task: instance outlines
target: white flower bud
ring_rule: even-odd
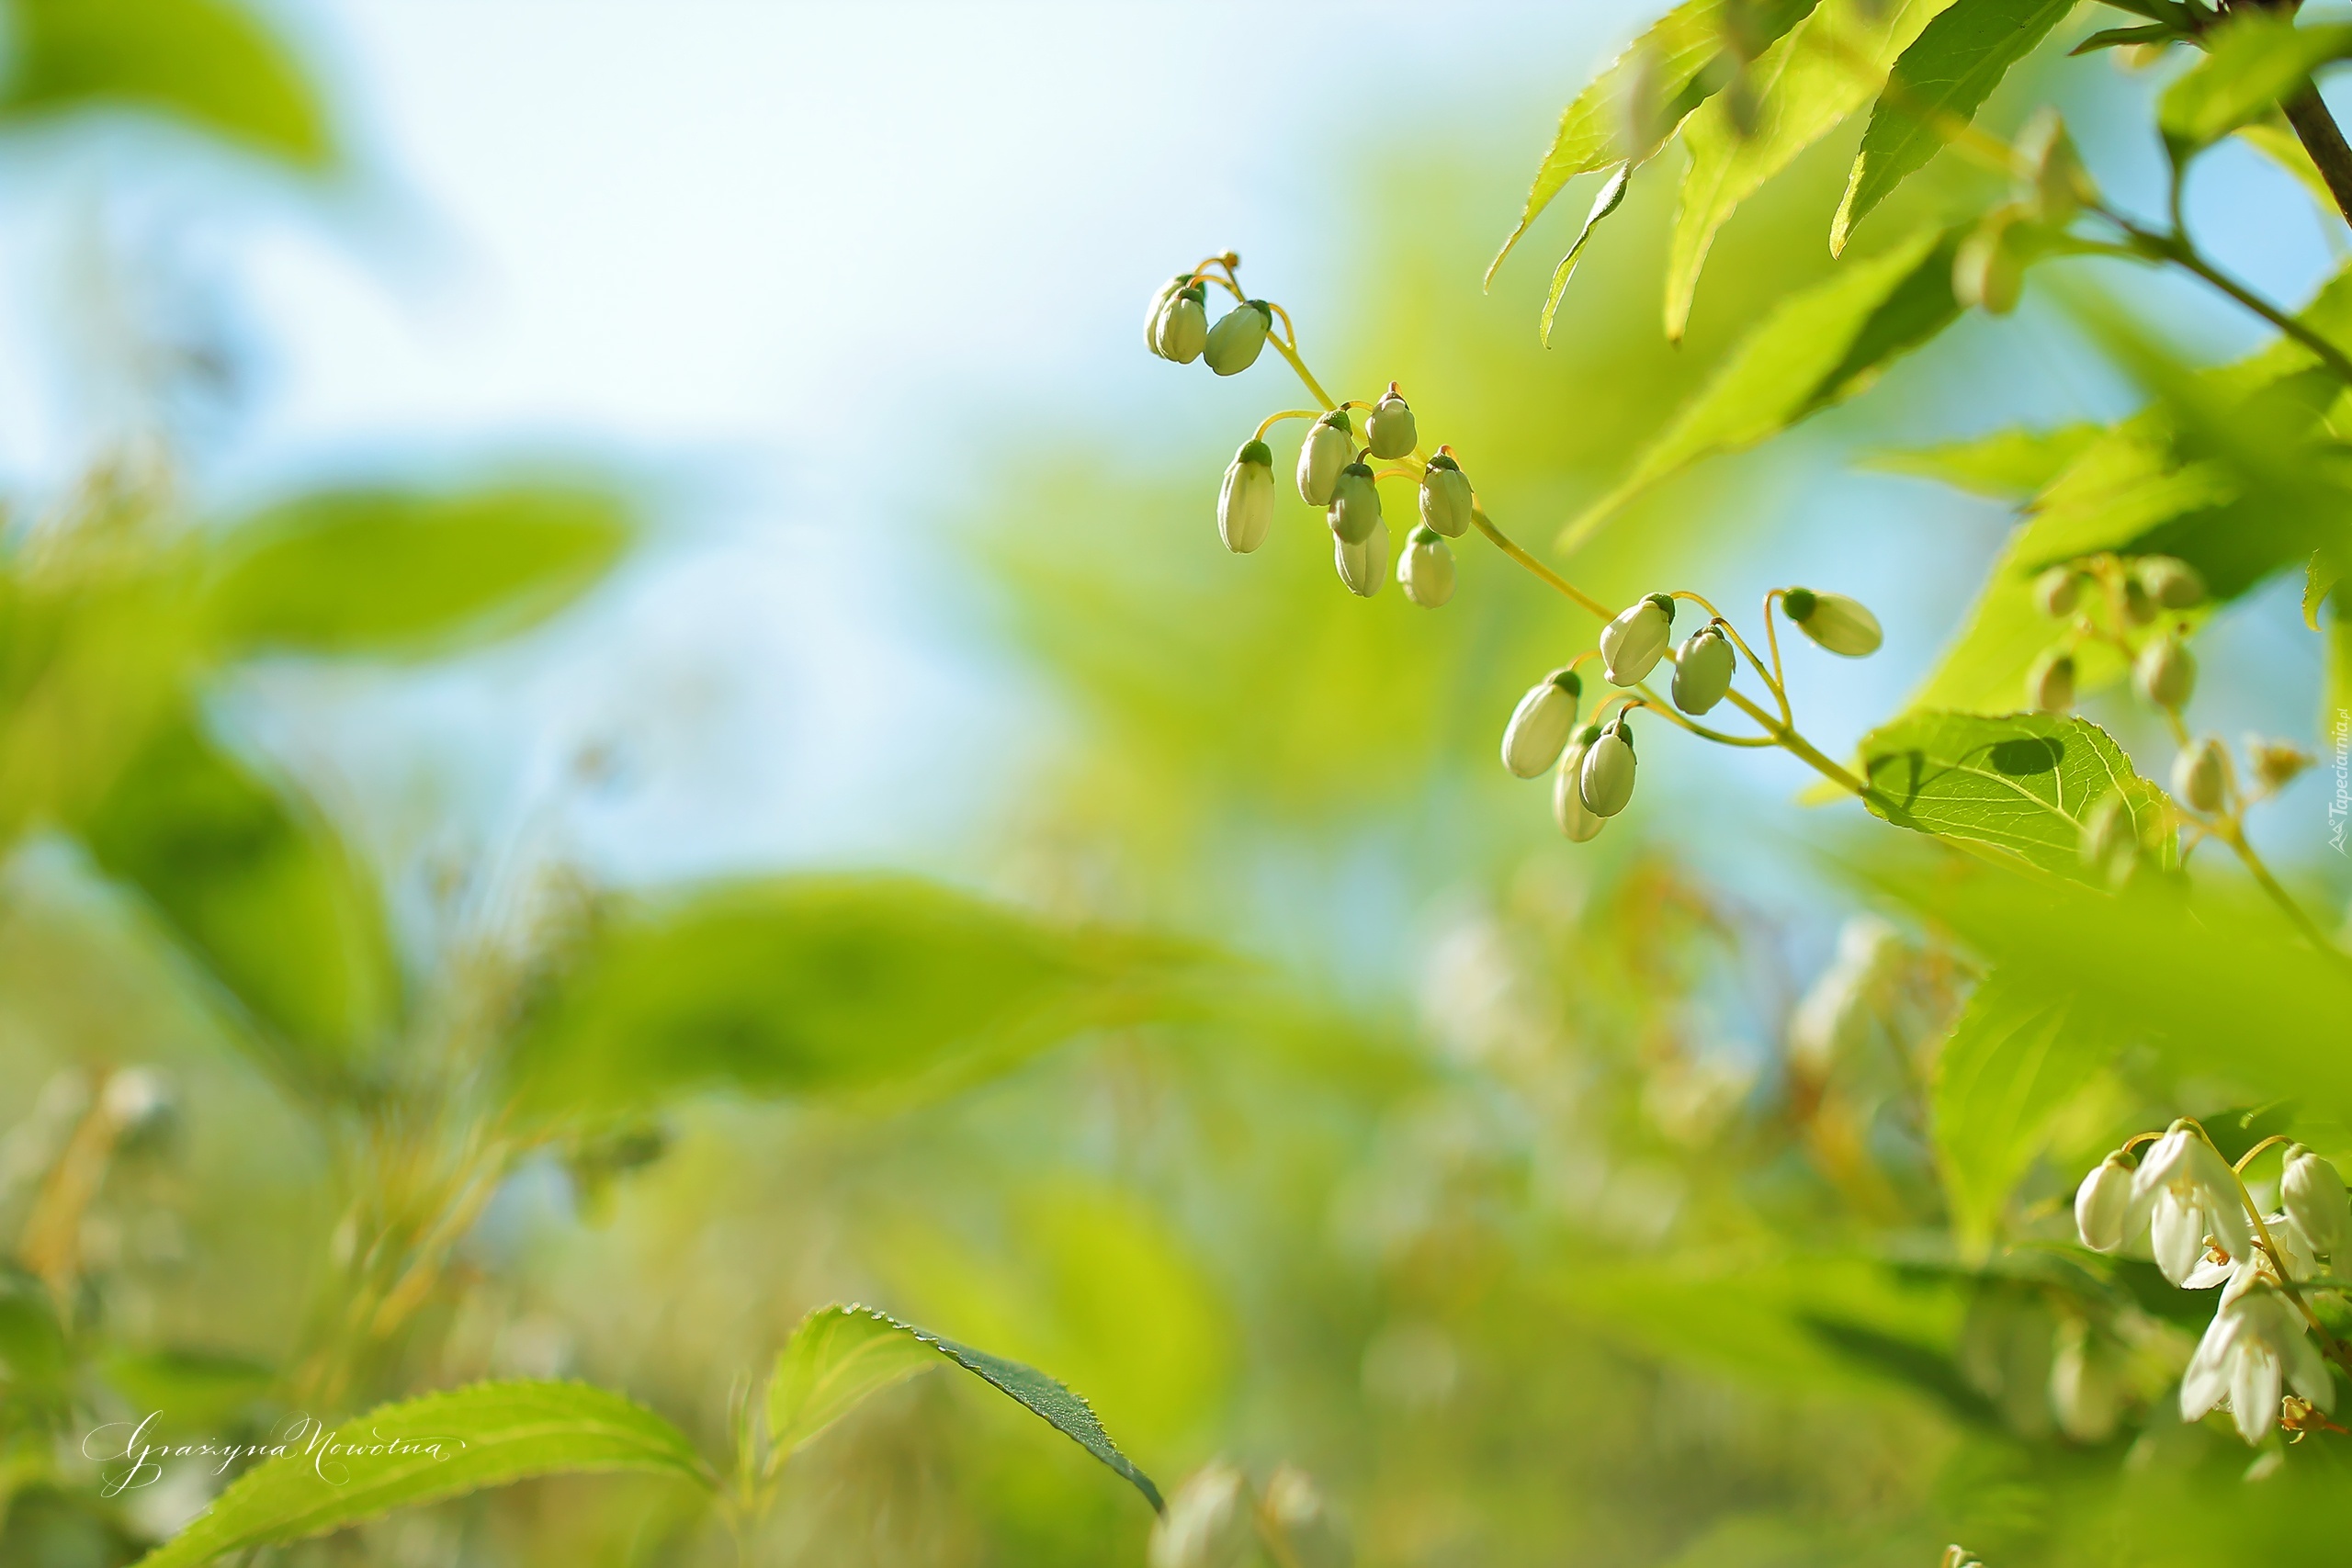
[[[1564,751],[1555,771],[1553,804],[1555,821],[1560,830],[1571,842],[1586,842],[1598,836],[1608,819],[1590,811],[1584,804],[1581,790],[1581,773],[1584,756],[1591,743],[1599,739],[1602,732],[1598,726],[1588,727]]]
[[[1682,644],[1670,686],[1672,699],[1679,709],[1694,716],[1706,714],[1727,694],[1736,666],[1732,644],[1712,622],[1695,632]]]
[[[2283,1382],[2322,1411],[2334,1408],[2334,1384],[2325,1362],[2306,1336],[2303,1318],[2274,1288],[2259,1284],[2223,1303],[2205,1332],[2184,1375],[2179,1395],[2182,1420],[2195,1422],[2227,1399],[2238,1433],[2250,1445],[2261,1443],[2278,1424]]]
[[[1864,605],[1846,595],[1792,587],[1782,594],[1782,604],[1791,620],[1812,640],[1827,650],[1846,657],[1864,657],[1877,650],[1883,637],[1879,622]]]
[[[1175,294],[1161,310],[1154,346],[1163,356],[1178,363],[1190,363],[1202,355],[1209,332],[1204,305],[1205,290],[1196,284]]]
[[[2209,738],[2181,751],[2174,761],[2171,781],[2175,796],[2198,811],[2209,813],[2220,811],[2225,799],[2226,755],[2219,740]]]
[[[1528,779],[1539,775],[1558,758],[1574,727],[1582,689],[1581,678],[1570,668],[1563,667],[1551,672],[1523,695],[1510,718],[1500,745],[1504,766],[1516,776]]]
[[[1353,433],[1348,414],[1342,410],[1326,413],[1315,423],[1301,448],[1296,475],[1297,486],[1301,498],[1310,505],[1321,507],[1329,505],[1337,478],[1353,457]]]
[[[1192,283],[1190,275],[1179,274],[1161,286],[1155,293],[1148,308],[1145,325],[1145,339],[1148,348],[1156,355],[1161,355],[1160,341],[1160,327],[1162,313],[1170,300]]]
[[[2079,1443],[2099,1443],[2113,1434],[2121,1404],[2122,1385],[2116,1356],[2106,1348],[2083,1318],[2072,1316],[2060,1323],[2053,1351],[2049,1389],[2052,1409],[2063,1432]]]
[[[2095,803],[2083,818],[2078,852],[2086,865],[2110,884],[2120,884],[2137,863],[2138,848],[2136,825],[2120,792],[2110,792]]]
[[[1240,302],[1207,330],[1204,353],[1210,368],[1219,376],[1232,376],[1249,368],[1261,355],[1272,324],[1272,312],[1263,301],[1252,299]]]
[[[1373,456],[1385,461],[1407,457],[1419,443],[1414,416],[1393,381],[1366,419],[1365,438]]]
[[[1448,537],[1460,537],[1470,526],[1474,500],[1471,485],[1448,450],[1442,448],[1424,471],[1419,494],[1419,512],[1423,525]]]
[[[2081,1181],[2075,1198],[2075,1213],[2082,1244],[2103,1254],[2117,1251],[2126,1239],[2125,1225],[2132,1196],[2133,1168],[2120,1151],[2109,1155]]]
[[[1167,1508],[1153,1526],[1148,1553],[1150,1568],[1239,1568],[1252,1557],[1256,1549],[1254,1511],[1248,1481],[1237,1468],[1216,1461],[1188,1477],[1168,1500]]]
[[[2157,605],[2170,610],[2187,609],[2204,602],[2208,591],[2200,575],[2186,562],[2168,556],[2151,556],[2139,558],[2134,564],[2134,577]]]
[[[1636,762],[1629,728],[1622,716],[1586,750],[1580,771],[1580,795],[1586,808],[1604,818],[1620,813],[1629,802],[1635,783]]]
[[[1287,1562],[1296,1568],[1349,1568],[1353,1551],[1340,1523],[1310,1478],[1297,1468],[1286,1464],[1277,1469],[1265,1489],[1264,1514],[1267,1522],[1288,1548]]]
[[[2053,650],[2042,655],[2030,669],[2027,681],[2027,699],[2029,706],[2035,710],[2047,713],[2062,713],[2073,707],[2075,694],[2075,665],[2071,654]]]
[[[1328,522],[1335,536],[1346,544],[1361,543],[1383,522],[1378,491],[1370,466],[1358,462],[1343,467],[1333,487],[1332,497],[1328,509]]]
[[[2073,568],[2056,565],[2041,572],[2035,580],[2033,590],[2036,604],[2044,615],[2053,617],[2064,617],[2071,615],[2078,604],[2080,578]]]
[[[1272,515],[1273,490],[1271,450],[1263,441],[1253,440],[1243,446],[1226,472],[1218,502],[1218,525],[1220,536],[1228,549],[1236,553],[1249,553],[1261,547],[1269,530]]]
[[[1432,610],[1450,601],[1454,589],[1454,558],[1449,547],[1440,535],[1426,527],[1416,527],[1408,536],[1408,547],[1398,558],[1397,577],[1404,593],[1414,604]]]
[[[1369,536],[1354,544],[1334,536],[1335,564],[1342,581],[1351,592],[1366,598],[1375,595],[1386,573],[1389,556],[1389,537],[1385,523],[1376,521]]]
[[[2331,1162],[2313,1155],[2299,1145],[2290,1147],[2279,1190],[2283,1208],[2316,1252],[2335,1259],[2341,1258],[2347,1239],[2352,1239],[2352,1202],[2348,1202],[2346,1184]]]
[[[2149,643],[2141,652],[2134,663],[2134,682],[2143,698],[2155,705],[2177,712],[2188,702],[2195,685],[2196,669],[2194,658],[2177,635],[2168,634]]]
[[[1669,646],[1675,603],[1668,594],[1658,593],[1647,596],[1623,611],[1600,631],[1599,644],[1606,676],[1614,685],[1630,686],[1645,681]]]

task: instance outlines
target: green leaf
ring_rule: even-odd
[[[1842,253],[1855,225],[1945,145],[1955,126],[1965,126],[2012,66],[2024,59],[2074,6],[2076,0],[1958,0],[1929,22],[1898,58],[1871,114],[1832,227],[1831,254]]]
[[[2070,56],[2080,56],[2105,49],[2186,41],[2191,37],[2167,23],[2155,23],[2141,26],[2101,29],[2089,35],[2069,51]]]
[[[10,57],[5,89],[0,89],[0,123],[34,121],[81,109],[141,108],[162,112],[230,141],[302,167],[322,169],[334,162],[335,152],[323,104],[300,67],[253,15],[230,0],[6,0]]]
[[[708,1490],[713,1479],[686,1438],[666,1420],[616,1393],[581,1383],[514,1382],[481,1384],[381,1406],[338,1427],[313,1427],[230,1486],[178,1535],[141,1560],[139,1568],[195,1568],[226,1552],[321,1536],[390,1512],[546,1474],[630,1471],[672,1475]]]
[[[1781,302],[1733,351],[1709,381],[1638,456],[1624,479],[1574,519],[1559,538],[1559,548],[1573,549],[1632,499],[1705,457],[1751,447],[1811,414],[1865,389],[1887,363],[1932,336],[1959,313],[1950,284],[1958,231],[1929,230],[1913,236],[1886,254],[1842,266],[1822,282]]]
[[[1957,1229],[1965,1246],[1979,1252],[1990,1240],[2008,1194],[2043,1147],[2045,1132],[2058,1111],[2097,1076],[2121,1044],[2097,1009],[2084,1007],[2073,994],[2030,984],[1997,968],[1973,994],[1939,1056],[1933,1087],[1935,1142]]]
[[[2209,56],[2172,84],[2160,99],[2158,119],[2169,152],[2178,164],[2266,114],[2283,97],[2291,96],[2316,67],[2352,56],[2352,23],[2298,28],[2290,17],[2257,11],[2237,17],[2204,35]]]
[[[400,1006],[398,971],[374,883],[324,822],[214,745],[193,714],[182,713],[160,726],[75,829],[100,870],[141,893],[162,924],[263,1030],[266,1047],[290,1046],[302,1076],[338,1075],[379,1039]]]
[[[1004,1064],[1086,1030],[1161,1015],[1173,1004],[1170,982],[1187,959],[1172,948],[1123,933],[1064,929],[933,886],[905,879],[805,876],[729,886],[673,900],[621,905],[586,931],[560,973],[548,976],[512,1064],[523,1103],[537,1111],[637,1111],[684,1094],[722,1089],[761,1097],[894,1089]]]
[[[2240,126],[2233,134],[2249,143],[2279,167],[2295,178],[2312,199],[2324,221],[2331,224],[2338,220],[2339,211],[2335,197],[2297,135],[2281,114],[2274,114]]]
[[[1704,105],[1692,115],[1683,134],[1690,155],[1669,243],[1665,304],[1666,335],[1679,342],[1687,324],[1696,285],[1715,235],[1740,204],[1881,89],[1894,62],[1952,0],[1824,0],[1749,68],[1758,103],[1752,134],[1744,134],[1719,100]]]
[[[780,1463],[869,1395],[903,1381],[944,1359],[968,1371],[1033,1412],[1136,1487],[1157,1512],[1165,1507],[1158,1487],[1118,1450],[1084,1399],[1058,1382],[1031,1368],[953,1341],[863,1305],[834,1304],[808,1314],[780,1354],[767,1391],[766,1410],[774,1464]]]
[[[1658,126],[1668,135],[1724,80],[1724,0],[1685,0],[1664,16],[1597,76],[1566,107],[1532,186],[1520,220],[1486,271],[1486,284],[1534,220],[1574,176],[1620,164],[1640,164],[1658,150],[1630,145],[1632,98],[1647,73],[1646,90],[1656,96]],[[1812,8],[1816,0],[1766,0],[1755,5],[1754,23],[1764,37],[1777,39]]]
[[[1875,470],[1933,479],[1972,493],[1997,499],[2021,500],[2045,488],[2105,432],[2100,426],[2080,422],[2042,431],[2010,428],[1971,440],[1924,448],[1875,453],[1864,457],[1860,466]]]
[[[2301,602],[2302,612],[2308,629],[2320,630],[2320,609],[2340,581],[2340,567],[2323,550],[2313,553],[2307,566],[2305,585]]]
[[[1575,242],[1555,267],[1540,319],[1540,339],[1548,348],[1556,309],[1569,282],[1581,252],[1599,222],[1615,210],[1624,197],[1633,165],[1630,162],[1618,165],[1598,193]]]
[[[630,509],[610,493],[576,486],[512,485],[451,492],[358,490],[322,492],[288,501],[236,527],[222,544],[207,581],[207,615],[216,637],[237,651],[284,649],[320,653],[427,652],[516,630],[570,604],[608,571],[634,533]]]
[[[2161,791],[2136,774],[2129,759],[2102,729],[2082,718],[2035,714],[1996,716],[1933,711],[1911,714],[1864,736],[1860,748],[1863,773],[1873,790],[1865,802],[1875,815],[1917,831],[1987,845],[2014,854],[2041,870],[2070,877],[2084,876],[2079,850],[2084,816],[2103,796],[2120,789],[2143,842],[2153,842],[2164,829],[2165,811]]]

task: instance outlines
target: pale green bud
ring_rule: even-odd
[[[1580,795],[1585,807],[1600,818],[1611,817],[1621,812],[1629,802],[1635,784],[1636,762],[1629,728],[1622,716],[1587,749],[1580,769]]]
[[[1162,312],[1157,344],[1163,356],[1179,363],[1190,363],[1203,355],[1209,331],[1204,306],[1204,291],[1198,284],[1173,296]]]
[[[1375,595],[1386,573],[1389,555],[1389,536],[1385,524],[1376,520],[1369,536],[1356,544],[1334,536],[1335,564],[1343,581],[1351,592],[1366,598]]]
[[[2181,751],[2174,761],[2171,780],[2175,795],[2194,809],[2208,813],[2219,811],[2224,803],[2227,771],[2226,754],[2219,740],[2209,738]]]
[[[1232,376],[1249,368],[1261,354],[1272,322],[1272,312],[1263,301],[1252,299],[1240,302],[1208,329],[1204,355],[1211,369],[1219,376]]]
[[[1408,547],[1398,558],[1397,580],[1408,599],[1421,607],[1432,610],[1450,601],[1455,583],[1455,565],[1453,553],[1443,537],[1426,526],[1415,528],[1408,536]]]
[[[1864,657],[1877,650],[1883,640],[1883,630],[1873,614],[1857,601],[1846,595],[1792,587],[1782,595],[1782,604],[1792,621],[1812,640],[1827,650],[1846,657]]]
[[[2118,1359],[2082,1317],[2067,1317],[2057,1327],[2049,1386],[2052,1411],[2066,1436],[2081,1443],[2102,1443],[2114,1433],[2121,1408],[2123,1382]]]
[[[2136,626],[2148,625],[2156,619],[2161,608],[2136,576],[2126,577],[2123,585],[2123,614],[2127,624]]]
[[[2254,773],[2266,792],[2277,792],[2312,765],[2316,760],[2312,755],[2290,742],[2248,736],[2246,745]]]
[[[1301,448],[1296,473],[1297,487],[1302,499],[1309,505],[1323,507],[1330,504],[1335,485],[1341,469],[1348,466],[1353,456],[1353,431],[1344,410],[1326,413],[1314,424]]]
[[[2054,566],[2041,572],[2034,581],[2034,593],[2036,604],[2044,615],[2053,617],[2064,617],[2072,615],[2079,601],[2079,576],[2071,567]]]
[[[1266,537],[1272,519],[1274,485],[1272,475],[1272,452],[1263,441],[1253,440],[1243,446],[1226,472],[1218,503],[1219,536],[1231,552],[1247,554],[1258,548]]]
[[[1720,703],[1728,691],[1737,664],[1731,643],[1713,623],[1697,630],[1681,646],[1669,690],[1676,706],[1689,715],[1703,715]]]
[[[2134,576],[2156,604],[2166,609],[2188,609],[2203,602],[2208,592],[2201,576],[2187,563],[2172,557],[2152,556],[2139,558],[2134,564]]]
[[[2195,685],[2196,667],[2192,654],[2177,635],[2168,634],[2147,644],[2135,660],[2134,683],[2144,699],[2158,706],[2177,712],[2188,702]]]
[[[1217,1461],[1199,1470],[1179,1485],[1152,1529],[1148,1553],[1150,1568],[1242,1568],[1256,1553],[1256,1529],[1250,1483],[1238,1469]]]
[[[2049,713],[2064,712],[2073,706],[2075,694],[2075,665],[2071,654],[2055,650],[2043,653],[2030,670],[2027,681],[2027,699],[2029,706],[2035,710]]]
[[[1266,1525],[1287,1547],[1286,1562],[1297,1568],[1350,1568],[1353,1552],[1340,1522],[1310,1478],[1296,1467],[1286,1464],[1276,1470],[1265,1489],[1263,1512]]]
[[[2352,1201],[2348,1201],[2346,1184],[2333,1164],[2296,1144],[2289,1148],[2280,1187],[2282,1208],[2300,1228],[2316,1253],[2339,1259],[2348,1239],[2352,1239]]]
[[[1343,468],[1336,480],[1328,512],[1328,522],[1335,536],[1346,544],[1361,543],[1382,523],[1381,502],[1371,468],[1358,461]]]
[[[1394,460],[1407,456],[1419,445],[1415,419],[1394,381],[1366,419],[1365,438],[1373,456],[1383,460]]]
[[[2112,1153],[2083,1179],[2075,1193],[2075,1211],[2079,1236],[2085,1246],[2099,1252],[2111,1253],[2120,1248],[2125,1239],[2125,1224],[2132,1196],[2133,1168],[2120,1152]]]
[[[2021,297],[2025,269],[2011,235],[2018,214],[2007,208],[1987,214],[1962,241],[1955,254],[1951,287],[1954,297],[1963,308],[1978,307],[1994,315],[2006,315],[2015,309]]]
[[[2083,818],[2078,851],[2083,863],[2102,879],[2118,886],[2126,879],[2136,864],[2139,848],[2136,824],[2120,792],[2110,792],[2094,804]]]
[[[1626,608],[1600,633],[1599,645],[1607,679],[1618,686],[1631,686],[1645,679],[1669,646],[1675,602],[1667,594],[1652,594]]]
[[[1501,742],[1501,755],[1505,767],[1517,777],[1531,778],[1541,773],[1558,758],[1574,727],[1581,693],[1582,681],[1573,670],[1564,667],[1551,672],[1524,694],[1511,715]]]
[[[1562,753],[1555,776],[1553,806],[1555,821],[1561,832],[1572,842],[1586,842],[1598,836],[1608,819],[1588,809],[1582,798],[1581,773],[1584,757],[1591,743],[1599,739],[1602,732],[1599,726],[1589,726]]]
[[[1148,348],[1154,354],[1165,356],[1160,344],[1160,333],[1163,312],[1170,302],[1193,283],[1190,274],[1179,274],[1161,286],[1152,298],[1148,309],[1145,326],[1145,339]]]
[[[1471,485],[1450,453],[1442,447],[1423,473],[1419,494],[1419,513],[1423,525],[1450,538],[1463,536],[1470,525],[1474,502]]]
[[[2098,194],[2056,109],[2047,106],[2036,111],[2018,133],[2016,149],[2032,172],[2022,197],[2032,220],[2048,228],[2060,231],[2069,225],[2086,204],[2098,200]]]

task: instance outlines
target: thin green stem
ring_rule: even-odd
[[[1482,507],[1473,501],[1472,524],[1508,557],[1560,593],[1605,622],[1611,619],[1613,614],[1606,605],[1577,587],[1509,538],[1493,524]]]
[[[1268,415],[1256,428],[1252,439],[1258,441],[1263,441],[1268,433],[1278,423],[1290,419],[1301,418],[1312,420],[1317,418],[1320,411],[1311,410],[1288,410]]]

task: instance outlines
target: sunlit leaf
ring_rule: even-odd
[[[2008,429],[1970,440],[1929,447],[1874,453],[1863,458],[1860,466],[1881,471],[1934,479],[1966,491],[1993,498],[2020,501],[2042,490],[2104,434],[2102,427],[2088,423],[2075,423],[2046,430]]]
[[[0,98],[0,122],[25,122],[85,108],[133,108],[163,112],[219,137],[298,165],[321,168],[334,161],[335,152],[323,104],[298,64],[245,6],[230,0],[6,0],[10,60]]]
[[[1555,312],[1572,276],[1580,254],[1599,223],[1615,210],[1623,199],[1633,165],[1629,163],[1619,165],[1602,185],[1573,244],[1556,265],[1541,315],[1539,333],[1541,341],[1549,347]]]
[[[2172,84],[2159,101],[2158,122],[2175,161],[2185,160],[2269,111],[2282,97],[2292,96],[2318,66],[2352,56],[2352,24],[2339,23],[2297,28],[2290,14],[2256,11],[2237,16],[2205,35],[2208,56]]]
[[[207,584],[207,613],[217,637],[239,651],[281,649],[325,653],[439,652],[459,642],[513,632],[563,607],[605,576],[634,531],[629,508],[609,491],[549,485],[513,485],[457,491],[351,490],[297,497],[234,527],[221,547]]]
[[[2340,211],[2334,194],[2298,136],[2281,115],[2272,115],[2238,127],[2233,134],[2255,148],[2298,181],[2313,201],[2323,220],[2330,225],[2340,220]]]
[[[2029,713],[1995,716],[1928,711],[1915,713],[1864,736],[1860,748],[1863,774],[1874,792],[1864,799],[1874,813],[1900,826],[2005,850],[2046,871],[2072,877],[2084,875],[2080,854],[2083,821],[2092,805],[2120,790],[2143,841],[2154,840],[2165,815],[2160,791],[2136,774],[2127,756],[2099,727],[2081,718]]]
[[[1896,61],[1885,87],[1873,108],[1831,231],[1831,251],[1841,254],[1855,225],[1967,124],[2010,68],[2029,55],[2057,22],[2073,10],[2076,0],[1958,0],[1930,22]]]
[[[270,1458],[237,1480],[178,1535],[141,1560],[141,1568],[193,1568],[231,1551],[314,1538],[392,1511],[548,1474],[632,1471],[669,1475],[707,1489],[713,1479],[686,1438],[666,1420],[616,1393],[575,1382],[500,1382],[482,1384],[381,1406],[345,1423],[291,1438],[286,1452]]]
[[[955,1342],[863,1305],[834,1305],[819,1309],[805,1318],[779,1357],[768,1387],[766,1409],[771,1441],[779,1461],[822,1432],[866,1397],[945,1359],[976,1375],[1033,1412],[1136,1487],[1157,1512],[1164,1506],[1156,1485],[1115,1446],[1085,1400],[1060,1382],[1032,1368]]]

